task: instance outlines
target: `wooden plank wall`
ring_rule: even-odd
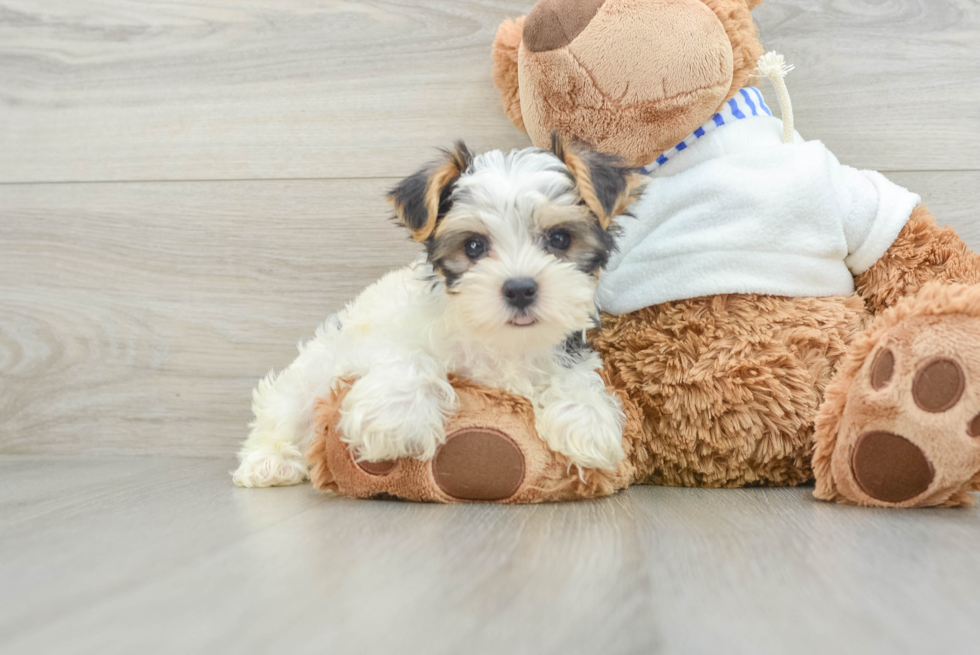
[[[388,220],[382,191],[442,146],[462,136],[477,149],[521,147],[529,143],[504,117],[489,77],[489,47],[500,20],[527,12],[531,1],[471,0],[358,2],[351,0],[218,0],[199,4],[111,0],[0,0],[0,454],[147,454],[229,456],[249,421],[249,391],[258,377],[291,361],[296,342],[378,275],[410,258],[416,250]],[[765,43],[798,66],[788,79],[801,133],[824,141],[846,164],[885,171],[896,181],[920,192],[942,221],[955,225],[975,248],[980,244],[980,3],[970,0],[769,0],[755,12]]]

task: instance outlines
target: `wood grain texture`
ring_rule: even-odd
[[[129,653],[136,652],[299,653],[618,652],[655,652],[658,636],[643,626],[649,613],[646,578],[636,575],[642,563],[629,497],[540,507],[458,506],[356,501],[325,497],[306,486],[252,492],[232,487],[225,472],[233,461],[128,458],[123,460],[1,458],[0,478],[14,496],[0,495],[0,607],[0,651],[7,653]]]
[[[389,218],[390,212],[382,199],[387,180],[364,181],[35,185],[3,186],[0,237],[0,453],[144,452],[215,456],[231,452],[250,419],[250,389],[269,369],[283,367],[295,358],[297,341],[310,338],[316,326],[380,275],[413,259],[418,249]]]
[[[898,512],[834,506],[813,501],[809,489],[704,490],[637,487],[605,500],[528,507],[454,506],[359,501],[323,496],[307,486],[267,490],[240,490],[227,483],[231,459],[128,458],[116,459],[0,457],[0,651],[7,653],[130,653],[134,652],[295,653],[774,653],[972,653],[980,630],[974,618],[980,609],[975,589],[980,578],[978,510]]]
[[[368,2],[337,0],[218,1],[193,3],[105,0],[3,0],[0,11],[0,181],[241,179],[399,176],[408,173],[422,151],[464,136],[478,149],[526,145],[528,140],[505,119],[490,78],[489,48],[498,24],[507,16],[522,13],[531,3],[479,0]]]
[[[980,174],[973,172],[969,173],[953,172],[913,172],[903,171],[888,174],[889,179],[919,194],[935,216],[938,224],[953,226],[968,245],[975,250],[980,250],[980,180]]]
[[[423,150],[464,136],[477,148],[526,146],[528,140],[505,119],[489,74],[489,46],[501,20],[528,12],[532,0],[404,0],[400,1],[306,0],[189,3],[107,0],[3,0],[0,4],[0,181],[243,179],[399,176]],[[755,12],[767,48],[781,50],[797,68],[788,81],[795,102],[798,129],[808,138],[822,139],[846,164],[883,170],[972,170],[980,168],[980,3],[969,0],[768,0]]]
[[[807,139],[821,139],[842,162],[855,167],[887,171],[980,169],[980,16],[980,4],[974,0],[766,0],[754,13],[765,49],[781,52],[796,68],[786,79],[793,101],[797,130]],[[777,105],[768,82],[760,84],[773,108]]]
[[[814,501],[809,489],[701,490],[634,488],[630,490],[643,552],[648,555],[644,571],[650,579],[658,625],[664,625],[664,653],[944,653],[973,652],[980,630],[973,618],[980,607],[974,590],[980,579],[980,552],[971,546],[980,527],[977,509],[948,512],[913,511],[907,512],[844,507]]]
[[[385,272],[412,260],[418,249],[392,221],[381,195],[394,180],[303,181],[5,185],[0,200],[0,329],[0,454],[155,454],[217,456],[233,452],[250,418],[250,392],[259,377],[292,361],[297,341],[311,337],[315,326]],[[942,223],[954,224],[973,247],[980,247],[980,173],[901,173],[891,177],[921,193]]]

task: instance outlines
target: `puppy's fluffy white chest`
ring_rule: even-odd
[[[359,352],[376,347],[379,342],[398,345],[406,351],[415,351],[436,361],[443,376],[454,373],[480,384],[504,389],[513,393],[530,397],[553,377],[561,366],[555,357],[560,356],[560,349],[549,347],[532,350],[509,348],[502,343],[500,348],[473,338],[450,311],[445,292],[437,275],[424,259],[420,259],[409,266],[390,272],[368,288],[353,302],[337,315],[334,327],[335,333],[322,335],[324,340],[338,340],[344,344],[336,354],[341,357],[348,355],[356,362]]]

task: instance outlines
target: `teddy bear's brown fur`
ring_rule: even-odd
[[[621,316],[603,316],[603,327],[593,335],[594,348],[603,356],[606,372],[615,388],[625,390],[642,412],[645,426],[632,450],[651,454],[639,467],[636,482],[672,486],[733,487],[748,485],[795,485],[809,480],[814,420],[836,365],[868,320],[859,297],[791,298],[750,295],[720,295],[663,304]]]

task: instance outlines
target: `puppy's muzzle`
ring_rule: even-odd
[[[523,310],[534,302],[537,294],[538,286],[533,278],[511,278],[504,283],[502,289],[504,297],[507,303],[513,307]]]

